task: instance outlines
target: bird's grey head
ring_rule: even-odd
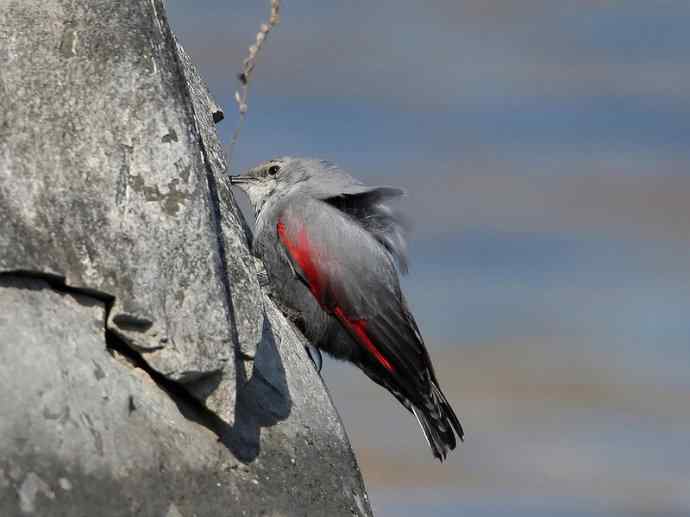
[[[402,196],[404,192],[398,188],[382,186],[366,186],[331,163],[317,159],[284,157],[263,163],[238,176],[230,176],[230,182],[237,185],[245,191],[258,219],[271,210],[266,207],[277,207],[281,201],[293,196],[306,196],[326,202],[354,218],[380,242],[397,262],[402,273],[407,271],[405,235],[409,227],[408,222],[398,211],[390,208],[386,201]]]
[[[231,184],[239,186],[248,196],[254,211],[258,215],[267,202],[286,196],[298,193],[320,197],[339,194],[342,190],[354,185],[361,185],[358,181],[329,162],[310,158],[283,157],[265,162],[248,170],[244,174],[230,177]]]

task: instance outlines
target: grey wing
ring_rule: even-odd
[[[416,326],[403,301],[395,267],[388,252],[373,236],[354,221],[332,206],[317,200],[305,198],[298,202],[292,202],[279,216],[276,229],[279,239],[299,276],[324,310],[334,316],[362,348],[381,366],[383,374],[412,402],[421,404],[420,392],[428,391],[429,375],[433,375],[429,358]]]

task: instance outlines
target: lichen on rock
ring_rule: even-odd
[[[161,0],[133,0],[129,2],[28,0],[0,5],[0,373],[0,515],[130,515],[217,515],[231,508],[251,514],[270,511],[292,516],[319,513],[367,515],[369,510],[361,477],[342,426],[320,379],[307,358],[301,338],[262,292],[247,244],[247,228],[223,178],[226,160],[214,126],[223,114],[169,28]]]

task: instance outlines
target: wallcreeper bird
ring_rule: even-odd
[[[386,205],[387,200],[401,196],[403,192],[396,188],[366,186],[332,164],[314,159],[285,157],[264,163],[230,180],[245,191],[256,214],[256,228],[252,246],[254,254],[264,261],[272,295],[299,323],[305,335],[313,345],[337,358],[352,362],[373,380],[390,391],[418,420],[435,457],[442,461],[456,445],[456,433],[462,441],[463,431],[458,419],[439,386],[423,339],[401,291],[396,267],[406,273],[405,226],[399,216]]]

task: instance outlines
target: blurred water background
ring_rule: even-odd
[[[317,156],[334,161],[367,182],[406,187],[409,194],[402,206],[416,224],[410,243],[411,271],[403,284],[446,391],[467,428],[467,441],[441,466],[434,461],[413,418],[386,393],[355,370],[327,359],[322,371],[359,458],[376,516],[690,516],[690,3],[685,1],[601,1],[393,0],[329,2],[284,0],[283,17],[261,56],[249,99],[249,114],[233,157],[235,171],[281,155]],[[268,1],[167,0],[173,27],[227,113],[219,131],[227,143],[236,123],[235,76],[260,23],[267,18]]]

